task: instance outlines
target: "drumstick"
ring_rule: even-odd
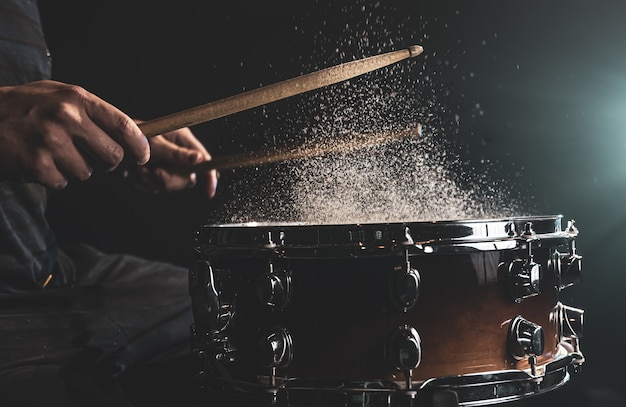
[[[253,152],[245,154],[238,154],[216,157],[209,161],[204,162],[196,166],[197,170],[216,169],[221,170],[272,163],[282,161],[315,157],[332,153],[347,152],[358,149],[380,145],[393,141],[421,135],[421,125],[417,124],[416,126],[411,128],[400,131],[392,131],[384,133],[364,134],[357,135],[348,140],[336,140],[331,144],[326,143],[322,145],[303,145],[296,147],[275,150],[271,152]]]
[[[417,44],[406,49],[386,53],[334,66],[229,97],[155,119],[144,122],[138,125],[146,137],[151,137],[174,130],[202,123],[296,95],[353,78],[360,75],[392,64],[407,58],[419,55],[423,52],[423,48]]]

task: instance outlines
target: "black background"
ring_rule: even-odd
[[[584,260],[584,283],[565,292],[565,303],[586,309],[583,348],[587,360],[583,369],[565,388],[542,400],[555,405],[626,406],[624,387],[626,357],[621,347],[624,338],[626,269],[622,260],[626,219],[626,52],[626,7],[619,1],[445,1],[250,1],[86,1],[41,1],[42,17],[54,63],[54,79],[80,84],[136,117],[150,119],[335,64],[416,44],[424,45],[425,53],[400,72],[420,87],[418,105],[431,103],[442,137],[449,138],[461,156],[480,168],[486,160],[497,177],[513,182],[536,214],[560,214],[576,220],[581,233],[577,243]],[[50,215],[62,240],[80,237],[109,250],[125,250],[185,264],[190,254],[190,243],[194,228],[227,203],[230,175],[225,173],[220,180],[217,198],[209,202],[193,191],[175,195],[148,197],[129,188],[112,186],[115,175],[99,176],[52,196]],[[193,127],[195,132],[215,156],[254,142],[256,136],[284,132],[285,120],[304,126],[313,116],[302,115],[297,103],[307,104],[306,98],[270,105],[262,112],[247,112]],[[363,79],[384,80],[384,74]]]

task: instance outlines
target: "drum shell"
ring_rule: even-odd
[[[514,358],[509,352],[509,322],[518,315],[543,327],[545,341],[544,352],[537,358],[538,365],[550,361],[558,349],[558,283],[551,262],[554,250],[550,245],[534,243],[532,260],[541,266],[540,294],[515,302],[510,293],[509,265],[514,261],[525,261],[529,255],[526,244],[514,250],[499,250],[444,254],[420,254],[408,256],[410,267],[419,273],[419,296],[414,306],[407,310],[397,304],[390,282],[395,274],[406,272],[407,257],[400,255],[371,256],[360,258],[285,258],[271,251],[260,251],[248,256],[233,256],[231,252],[214,250],[211,255],[201,255],[197,261],[206,264],[205,273],[211,273],[220,302],[231,306],[232,316],[224,330],[235,357],[222,365],[234,380],[251,381],[270,374],[270,367],[264,366],[259,356],[259,347],[265,335],[279,328],[286,330],[292,339],[291,360],[287,366],[279,366],[275,372],[279,377],[331,381],[404,380],[405,376],[392,365],[389,344],[394,333],[402,326],[412,326],[419,334],[422,352],[420,365],[411,371],[413,380],[424,381],[433,378],[512,369],[529,369],[528,362]],[[273,273],[283,273],[290,278],[289,301],[282,307],[263,305],[257,295],[259,279],[268,272],[270,263]],[[195,321],[203,320],[204,300],[192,291]],[[207,342],[207,351],[211,352],[211,344]]]

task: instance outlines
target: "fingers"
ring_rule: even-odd
[[[93,169],[79,150],[73,143],[71,136],[60,126],[53,123],[47,125],[47,131],[41,137],[41,144],[29,147],[33,152],[32,156],[27,154],[20,154],[20,160],[24,166],[29,169],[30,181],[36,181],[50,188],[57,189],[64,188],[70,179],[75,179],[83,181],[91,177]]]
[[[163,191],[171,192],[178,191],[190,188],[196,185],[197,181],[197,175],[192,173],[161,168],[151,168],[147,166],[142,166],[137,168],[138,187],[149,192],[156,193]]]
[[[63,189],[67,184],[69,179],[76,179],[84,181],[91,177],[92,169],[83,158],[76,148],[68,145],[61,154],[50,154],[50,150],[38,150],[33,161],[24,165],[30,166],[33,177],[32,181],[36,181],[52,189]]]
[[[159,136],[151,138],[152,159],[155,165],[161,164],[163,171],[159,176],[165,189],[170,191],[183,188],[182,186],[190,187],[197,183],[209,198],[215,197],[217,185],[217,172],[212,169],[203,169],[197,165],[203,162],[210,161],[211,157],[200,141],[195,138],[189,129],[185,128]],[[170,168],[176,168],[176,171],[171,171]]]
[[[93,169],[78,150],[72,146],[68,146],[65,150],[56,157],[55,163],[60,172],[66,175],[66,178],[71,178],[84,181],[91,177]]]
[[[124,157],[124,148],[112,139],[99,127],[92,123],[85,123],[84,128],[85,133],[75,137],[74,142],[89,158],[91,162],[101,170],[106,172],[114,170],[120,164]]]
[[[206,162],[211,160],[211,156],[200,141],[192,133],[189,128],[184,128],[175,133],[176,142],[191,149],[196,150],[201,153],[203,158],[202,161],[197,163]],[[216,192],[218,181],[218,175],[216,169],[201,169],[197,166],[196,170],[198,175],[198,187],[204,191],[209,198],[213,198]],[[165,137],[170,136],[167,133]]]
[[[49,188],[56,189],[64,189],[68,182],[66,177],[59,170],[51,155],[47,154],[40,154],[36,161],[35,161],[31,172],[34,176],[32,181],[36,181]]]
[[[150,158],[150,146],[138,126],[126,115],[115,107],[80,87],[53,81],[39,81],[21,85],[0,87],[0,110],[3,114],[0,118],[0,180],[27,180],[55,188],[61,187],[72,179],[83,180],[89,178],[93,170],[110,170],[118,166],[126,154],[140,164],[145,164]]]
[[[206,159],[204,158],[208,155],[202,146],[202,150],[186,147],[185,144],[189,145],[189,143],[182,144],[178,144],[167,139],[163,136],[158,136],[151,139],[150,143],[152,152],[152,160],[155,162],[161,162],[166,163],[169,165],[187,168],[191,168]],[[179,139],[175,139],[176,141],[180,141]]]
[[[215,196],[218,182],[218,175],[216,170],[211,170],[201,178],[201,183],[200,187],[204,190],[209,198],[213,198]]]
[[[169,191],[176,191],[190,188],[196,185],[197,181],[197,175],[193,172],[168,171],[162,168],[155,169],[155,174],[164,190]]]
[[[12,108],[20,117],[20,127],[13,125],[8,130],[25,134],[21,143],[11,148],[18,151],[24,165],[15,164],[15,160],[5,166],[6,177],[21,171],[22,178],[32,179],[53,188],[62,188],[72,179],[87,180],[94,170],[112,170],[120,164],[125,155],[129,155],[140,165],[146,164],[151,158],[149,171],[144,169],[139,171],[146,184],[156,188],[171,191],[189,188],[199,183],[209,197],[214,197],[217,183],[217,175],[215,170],[199,168],[198,164],[211,160],[211,155],[187,127],[151,139],[150,143],[133,120],[117,108],[80,87],[52,81],[42,81],[8,89],[22,104],[31,108]]]
[[[195,165],[203,161],[203,152],[180,146],[168,140],[162,136],[152,138],[151,143],[153,154],[152,159],[155,160],[155,165],[162,165],[154,170],[154,175],[157,180],[160,187],[166,191],[174,191],[193,187],[197,182],[197,175],[194,169]]]
[[[120,148],[131,155],[141,165],[145,164],[150,158],[150,151],[148,141],[134,121],[120,110],[91,93],[78,86],[65,85],[56,90],[57,96],[61,102],[54,113],[54,120],[64,125],[69,133],[81,140],[81,146],[90,152],[95,158],[104,160],[105,166],[114,167],[121,161]]]
[[[210,159],[211,157],[207,150],[206,150],[204,146],[193,134],[189,128],[183,128],[174,131],[163,134],[162,137],[176,144],[189,149],[196,151],[202,155],[205,161]]]

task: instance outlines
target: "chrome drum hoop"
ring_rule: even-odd
[[[221,376],[212,376],[205,371],[200,377],[207,389],[215,391],[245,405],[283,407],[317,407],[321,405],[328,407],[360,407],[365,406],[388,407],[447,407],[452,405],[467,407],[493,405],[515,401],[542,394],[560,388],[570,380],[570,369],[577,370],[584,360],[581,354],[573,352],[554,360],[543,367],[544,375],[534,377],[530,372],[522,370],[511,370],[462,375],[430,379],[408,390],[403,388],[401,383],[385,381],[351,382],[331,383],[312,380],[284,379],[274,387],[267,387],[267,378],[260,378],[258,384],[231,381]]]
[[[528,216],[482,220],[472,220],[362,224],[327,224],[317,225],[302,223],[254,223],[202,225],[197,232],[195,240],[195,250],[200,254],[209,256],[219,252],[221,256],[238,256],[251,257],[263,252],[269,252],[284,258],[349,258],[398,254],[407,251],[412,255],[436,253],[440,254],[464,252],[514,249],[529,244],[538,244],[542,241],[557,245],[565,243],[577,237],[577,231],[573,226],[561,231],[562,215],[547,216]]]

